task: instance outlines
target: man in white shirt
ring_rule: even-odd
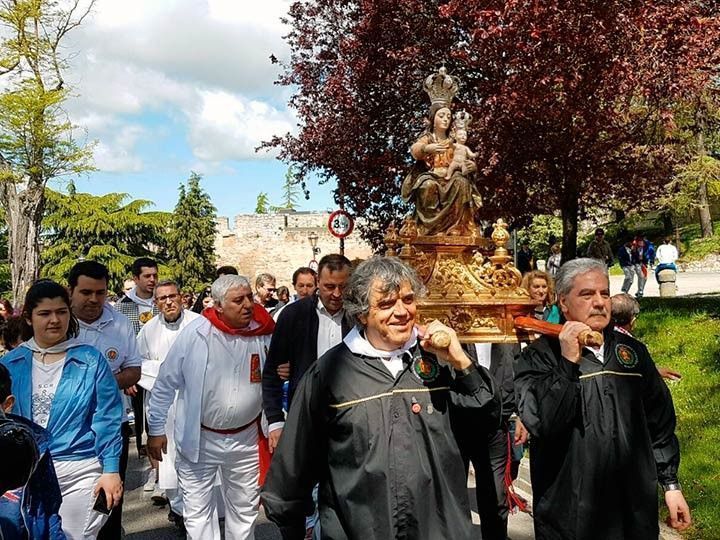
[[[149,403],[149,397],[161,366],[170,348],[182,330],[192,321],[200,317],[200,315],[184,309],[178,285],[175,281],[167,280],[158,283],[154,289],[154,301],[160,312],[158,316],[154,317],[142,327],[138,336],[138,347],[143,360],[141,378],[138,385],[145,389],[145,404]],[[152,466],[151,477],[152,481],[147,483],[153,488],[152,500],[156,502],[165,500],[165,494],[170,502],[171,512],[178,516],[182,516],[182,495],[178,489],[175,468],[175,445],[172,436],[175,419],[175,408],[173,403],[169,409],[165,432],[168,436],[168,451],[166,459],[159,463],[151,461]]]
[[[148,450],[151,457],[161,462],[167,447],[166,424],[168,410],[177,397],[177,413],[174,433],[177,451],[176,462],[179,486],[183,494],[184,522],[190,540],[220,539],[219,524],[212,517],[216,502],[212,494],[216,475],[219,469],[225,506],[225,536],[237,540],[252,538],[259,502],[259,486],[262,480],[262,466],[270,460],[266,442],[260,428],[262,405],[261,373],[274,323],[265,309],[254,303],[250,284],[244,276],[226,275],[214,281],[211,291],[215,306],[186,327],[173,344],[161,366],[151,394],[148,413]]]
[[[105,303],[109,276],[108,268],[95,261],[83,261],[76,264],[70,271],[68,279],[73,314],[79,321],[78,341],[94,346],[106,357],[120,389],[125,391],[140,380],[142,362],[138,351],[135,333],[127,317]],[[99,535],[99,539],[121,540],[122,502],[115,508]],[[122,423],[123,449],[120,464],[120,475],[124,482],[127,466],[130,429],[127,414],[123,413]]]

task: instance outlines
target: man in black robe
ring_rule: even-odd
[[[536,540],[657,540],[659,535],[657,495],[658,482],[664,490],[672,527],[682,530],[690,525],[690,512],[680,488],[677,475],[680,458],[678,442],[674,433],[676,420],[671,396],[644,345],[630,336],[614,331],[610,321],[610,299],[607,269],[603,262],[592,259],[576,259],[561,266],[556,282],[559,304],[566,321],[558,340],[542,336],[519,355],[514,372],[520,417],[530,433],[530,452]],[[587,329],[603,332],[604,344],[600,349],[582,348],[578,336]]]
[[[502,406],[501,423],[488,423],[483,411],[465,408],[454,410],[451,416],[452,424],[467,474],[472,462],[475,479],[475,492],[482,536],[482,540],[506,540],[510,507],[516,503],[516,494],[507,488],[513,477],[513,468],[516,473],[519,462],[514,461],[511,443],[524,444],[528,439],[520,422],[515,422],[515,429],[511,429],[511,417],[516,411],[513,368],[514,358],[520,350],[519,344],[464,344],[464,349],[474,363],[487,368],[500,395]]]
[[[416,296],[424,290],[414,271],[395,258],[373,258],[359,265],[350,278],[345,291],[344,308],[356,325],[339,345],[330,350],[308,369],[294,397],[282,437],[273,458],[261,499],[270,519],[279,525],[285,540],[303,539],[305,515],[312,511],[311,490],[319,482],[319,512],[323,539],[342,540],[443,540],[471,540],[472,529],[463,464],[450,426],[449,411],[456,406],[484,409],[490,423],[499,422],[500,403],[487,369],[472,365],[453,331],[435,320],[426,328],[415,327]],[[429,338],[442,329],[452,337],[449,349],[433,349]]]

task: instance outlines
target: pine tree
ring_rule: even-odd
[[[300,190],[295,172],[291,166],[285,176],[285,181],[283,185],[281,209],[294,210],[296,209]]]
[[[270,205],[268,194],[265,192],[260,192],[257,197],[256,203],[255,214],[268,214]]]
[[[132,200],[126,203],[129,195],[122,193],[113,193],[97,196],[86,193],[77,193],[71,182],[67,195],[45,188],[46,210],[42,220],[41,240],[43,249],[41,255],[42,266],[41,275],[62,283],[66,281],[68,271],[80,259],[96,260],[106,265],[110,272],[109,290],[120,290],[123,279],[127,278],[133,259],[142,256],[150,256],[162,262],[164,258],[164,237],[171,215],[165,212],[145,211],[154,203],[146,200]]]
[[[187,186],[180,184],[178,201],[173,214],[172,225],[168,238],[169,251],[173,260],[172,266],[174,275],[184,290],[198,290],[213,279],[215,268],[215,260],[214,241],[216,229],[216,211],[209,196],[200,186],[202,176],[192,171]]]

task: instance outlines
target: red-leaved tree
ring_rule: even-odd
[[[590,210],[621,205],[636,207],[651,201],[670,175],[673,153],[667,151],[663,135],[672,123],[671,104],[705,86],[717,61],[720,36],[716,3],[687,0],[508,0],[504,1],[460,0],[300,0],[289,11],[291,58],[279,83],[298,87],[290,103],[301,119],[300,133],[272,139],[266,145],[280,148],[281,159],[299,166],[300,175],[313,171],[325,179],[337,178],[336,200],[367,221],[361,234],[378,246],[385,226],[408,211],[399,199],[399,186],[410,164],[409,146],[421,132],[429,104],[420,82],[442,63],[463,82],[453,108],[468,110],[475,119],[469,134],[469,145],[478,150],[478,186],[486,201],[479,217],[521,221],[537,213],[562,211],[564,231],[563,259],[575,257],[578,218]]]

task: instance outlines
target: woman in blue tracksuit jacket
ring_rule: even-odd
[[[17,397],[12,413],[32,420],[50,432],[49,450],[53,460],[63,500],[60,510],[63,530],[69,540],[95,538],[107,518],[92,508],[99,490],[104,491],[109,507],[116,505],[122,495],[122,483],[118,474],[122,443],[121,434],[122,402],[117,384],[103,355],[93,347],[81,344],[74,339],[78,330],[77,320],[72,316],[69,296],[65,288],[49,280],[40,280],[30,288],[25,299],[23,314],[27,324],[23,329],[27,341],[0,359],[10,372],[12,380],[12,393]]]

